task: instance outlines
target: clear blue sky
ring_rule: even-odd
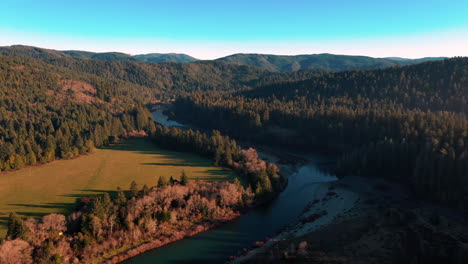
[[[198,57],[211,58],[237,52],[263,52],[282,54],[311,53],[325,52],[349,54],[359,52],[363,55],[380,56],[403,56],[413,49],[416,56],[441,56],[468,55],[468,0],[391,0],[386,1],[370,0],[270,0],[266,1],[244,0],[196,0],[192,1],[182,0],[151,1],[139,0],[93,0],[42,0],[2,0],[0,12],[0,45],[25,44],[60,49],[81,49],[99,51],[114,50],[132,53],[163,52],[186,52]],[[425,43],[423,50],[416,47]]]

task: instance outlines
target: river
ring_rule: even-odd
[[[231,222],[189,238],[177,241],[156,249],[149,251],[123,262],[128,264],[133,263],[144,264],[149,263],[225,263],[230,255],[235,255],[244,248],[248,248],[255,242],[263,239],[268,236],[272,236],[286,226],[295,222],[311,199],[312,195],[322,182],[336,181],[336,176],[329,175],[318,169],[322,160],[318,158],[311,158],[310,162],[298,169],[288,177],[288,184],[285,190],[273,201],[265,205],[255,208]],[[163,113],[161,108],[152,113],[155,121],[164,125],[183,127],[187,126],[174,121],[170,121]]]

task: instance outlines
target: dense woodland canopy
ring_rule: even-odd
[[[52,161],[57,158],[71,158],[112,142],[121,137],[125,137],[134,131],[142,130],[147,131],[154,131],[154,125],[150,113],[141,103],[139,97],[144,96],[139,86],[124,83],[120,81],[103,79],[98,77],[76,73],[32,61],[28,62],[15,58],[0,56],[0,171],[19,169],[26,165],[33,165]],[[126,97],[135,94],[133,98]]]
[[[359,69],[363,70],[368,69],[383,68],[401,65],[409,65],[429,60],[439,60],[444,58],[438,57],[415,59],[391,58],[375,58],[363,56],[339,55],[325,53],[321,54],[297,55],[290,56],[288,55],[251,54],[235,54],[225,57],[216,60],[224,61],[240,65],[247,65],[261,67],[272,71],[287,72],[309,69],[323,69],[333,71],[340,71],[352,69]]]
[[[246,89],[252,85],[275,82],[279,80],[296,80],[316,75],[323,71],[307,71],[288,74],[273,73],[254,67],[238,66],[222,62],[176,63],[140,63],[128,61],[105,61],[76,58],[62,52],[22,46],[0,49],[0,73],[0,123],[0,170],[18,169],[26,165],[49,162],[57,158],[71,158],[106,144],[140,130],[151,132],[154,128],[151,116],[144,105],[175,97],[186,92],[202,90],[212,90],[221,91]]]
[[[358,174],[362,175],[381,176],[408,183],[421,195],[434,200],[446,202],[465,209],[468,198],[468,141],[467,101],[468,97],[468,58],[455,58],[437,62],[429,62],[407,67],[365,71],[349,71],[327,74],[304,81],[279,83],[243,92],[224,95],[213,93],[195,93],[175,101],[177,117],[204,127],[216,128],[236,137],[274,145],[309,151],[323,151],[343,154],[336,169],[338,175]]]
[[[90,74],[108,79],[116,79],[146,87],[146,91],[152,95],[149,99],[167,100],[188,92],[213,90],[220,91],[227,91],[248,89],[253,86],[257,86],[285,80],[303,80],[325,71],[317,69],[307,70],[288,73],[275,73],[256,67],[237,65],[220,61],[204,61],[189,63],[141,63],[133,61],[109,60],[104,61],[85,58],[73,57],[63,52],[24,46],[15,46],[11,47],[0,47],[0,54],[8,56],[14,56],[28,60],[33,59],[39,60],[50,65],[66,68],[72,71]]]

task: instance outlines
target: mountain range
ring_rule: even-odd
[[[337,55],[325,53],[323,54],[299,55],[292,56],[280,55],[252,54],[236,54],[218,59],[224,61],[240,65],[247,65],[260,67],[271,71],[286,72],[308,69],[323,69],[333,71],[339,71],[353,69],[363,69],[361,70],[414,64],[426,61],[442,60],[446,57],[432,57],[417,59],[395,58],[376,58],[364,56]]]
[[[243,54],[239,53],[224,57],[215,60],[234,64],[259,67],[274,72],[289,72],[312,69],[321,69],[331,71],[340,71],[352,69],[357,69],[362,70],[416,64],[422,62],[429,61],[442,60],[447,57],[429,57],[417,59],[411,59],[395,57],[379,58],[364,56],[338,55],[325,53],[321,54],[299,55],[290,56],[286,55],[252,54]],[[63,58],[70,57],[84,59],[91,59],[103,61],[121,61],[147,63],[178,62],[177,63],[195,62],[200,60],[185,54],[171,53],[154,53],[133,55],[117,52],[104,52],[100,53],[94,52],[71,50],[60,51],[19,45],[5,47],[0,47],[0,52],[8,51],[8,54],[25,55],[32,57],[38,56],[42,59],[46,56],[59,57]]]

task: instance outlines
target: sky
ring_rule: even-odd
[[[288,55],[326,53],[383,57],[400,57],[413,58],[443,56],[468,56],[468,0],[282,0],[164,0],[74,0],[0,0],[0,46],[20,44],[60,50],[83,50],[99,52],[116,51],[132,54],[157,53],[185,53],[200,59],[212,59],[236,53],[262,53]]]

